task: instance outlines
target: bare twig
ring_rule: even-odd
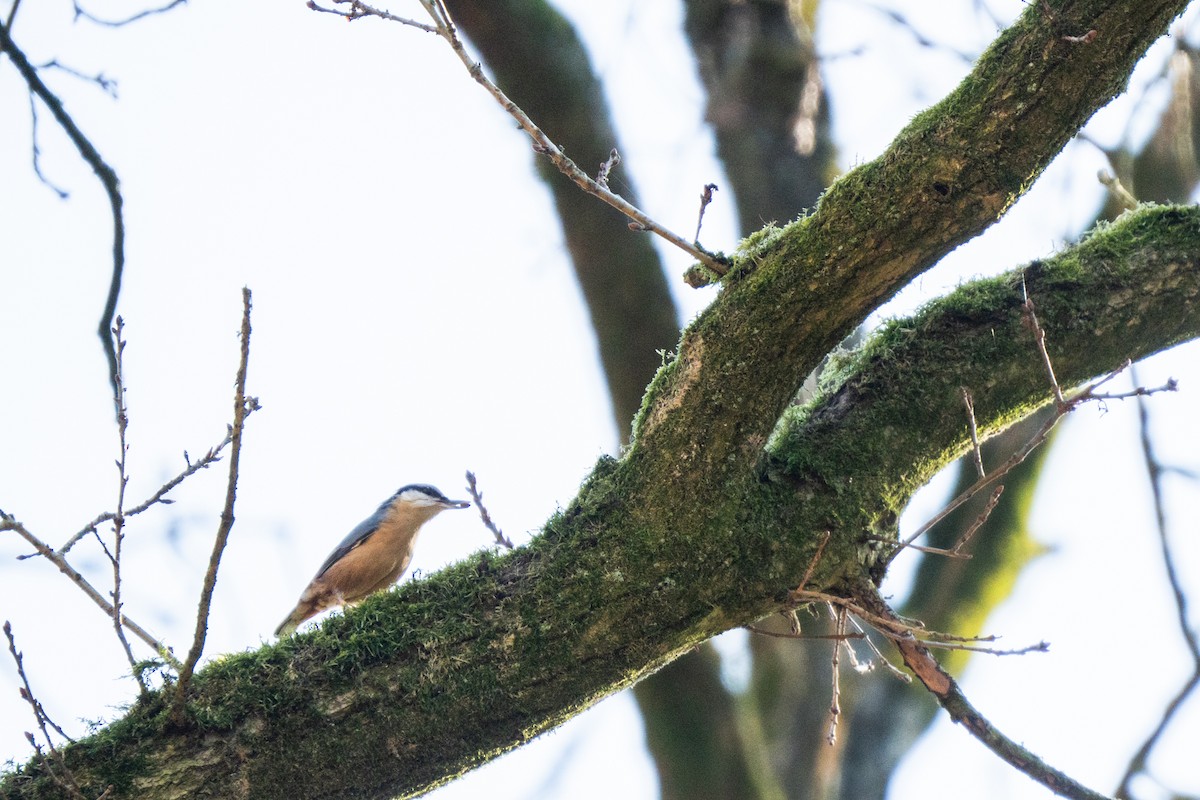
[[[934,639],[919,639],[925,647],[948,650],[955,650],[980,653],[999,656],[1020,655],[1037,652],[1049,652],[1050,644],[1044,640],[1024,647],[1007,649],[992,648],[982,647],[951,642],[941,642]]]
[[[113,99],[118,99],[118,85],[116,80],[106,77],[102,72],[95,75],[87,75],[54,59],[42,65],[38,69],[57,69],[82,81],[96,85]]]
[[[978,53],[968,52],[955,47],[951,44],[933,38],[920,31],[914,23],[899,11],[870,3],[865,3],[862,8],[877,13],[889,19],[898,27],[909,35],[918,46],[933,51],[940,51],[956,57],[966,65],[974,63],[978,57]]]
[[[13,0],[8,16],[4,24],[7,29],[11,31],[21,0]]]
[[[842,635],[841,645],[849,660],[853,669],[857,672],[864,673],[874,670],[874,663],[869,660],[861,661],[858,657],[857,653],[849,640],[851,637],[847,630],[852,624],[864,640],[868,638],[863,629],[854,618],[843,610],[830,604],[826,604],[827,610],[835,625],[835,630],[839,631]]]
[[[197,461],[191,462],[185,453],[186,469],[164,484],[142,503],[124,512],[124,518],[128,519],[147,510],[157,504],[169,504],[174,502],[165,496],[192,474],[210,466],[220,460],[220,453],[232,442],[232,432],[228,427],[224,439]],[[96,530],[97,526],[114,518],[113,512],[104,512],[96,517],[69,539],[57,552],[64,556],[78,541]],[[17,557],[28,558],[34,555],[30,554]]]
[[[831,701],[829,709],[830,721],[826,739],[830,747],[836,743],[838,725],[841,711],[840,706],[840,662],[841,642],[835,642],[831,662]],[[845,636],[846,610],[840,608],[834,613],[835,623],[835,634],[839,636]]]
[[[1139,204],[1137,200],[1114,174],[1106,169],[1100,169],[1097,174],[1098,181],[1105,186],[1122,207],[1129,210],[1137,208]]]
[[[418,0],[435,24],[430,26],[393,15],[359,0],[333,0],[334,4],[348,10],[340,11],[320,6],[313,0],[309,0],[308,7],[316,11],[337,14],[351,20],[372,16],[435,33],[448,43],[475,81],[485,89],[531,138],[535,152],[547,156],[557,169],[582,189],[619,211],[631,220],[630,229],[652,232],[686,252],[714,273],[722,276],[728,273],[728,262],[664,227],[620,196],[589,176],[573,162],[545,132],[485,74],[481,65],[470,57],[442,0]]]
[[[1005,487],[1001,484],[994,488],[991,495],[983,508],[976,518],[960,536],[950,549],[909,544],[911,548],[924,553],[959,559],[972,559],[972,554],[962,552],[963,548],[986,522],[996,507]]]
[[[972,397],[968,389],[964,386],[959,388],[967,411],[970,437],[972,445],[973,458],[978,477],[982,478],[986,475],[982,459],[981,447],[978,437],[978,432]]]
[[[807,585],[822,555],[825,548],[831,537],[831,531],[826,530],[824,533],[815,551],[806,568],[799,585],[802,588]]]
[[[483,524],[492,532],[498,544],[508,549],[514,549],[514,543],[507,537],[503,533],[494,522],[482,501],[482,494],[477,488],[476,477],[472,471],[466,471],[466,477],[468,490],[476,507],[479,511]]]
[[[107,163],[67,112],[62,102],[46,85],[39,76],[36,69],[9,36],[7,26],[0,24],[0,50],[9,55],[31,91],[46,105],[85,161],[95,172],[109,199],[113,221],[112,272],[107,298],[97,330],[109,363],[109,375],[115,392],[116,357],[110,333],[123,275],[125,230],[122,207],[123,202],[116,173]]]
[[[913,545],[916,540],[960,506],[972,498],[981,491],[997,481],[1025,460],[1029,454],[1046,440],[1053,428],[1067,412],[1060,406],[1059,411],[1042,424],[1026,444],[1013,453],[1002,465],[991,473],[979,479],[947,504],[943,509],[901,542],[888,558],[889,563],[902,550]]]
[[[1138,396],[1139,429],[1141,448],[1152,491],[1158,536],[1165,569],[1174,600],[1178,626],[1192,659],[1192,673],[1165,708],[1155,728],[1143,742],[1130,761],[1116,792],[1118,799],[1131,797],[1131,784],[1138,775],[1145,773],[1149,757],[1177,713],[1200,684],[1200,641],[1189,623],[1187,596],[1180,578],[1167,534],[1167,522],[1163,481],[1163,467],[1155,456],[1151,440],[1149,410],[1144,397]],[[1132,375],[1136,386],[1136,373]]]
[[[1006,650],[982,647],[974,643],[995,641],[997,636],[984,636],[966,637],[930,630],[920,625],[904,620],[894,613],[886,617],[880,616],[854,601],[837,595],[798,588],[789,593],[789,603],[792,607],[813,603],[825,603],[850,612],[887,637],[895,639],[899,637],[913,640],[930,647],[988,653],[995,655],[1018,655],[1034,652],[1046,652],[1050,648],[1047,643],[1041,642],[1021,648]],[[806,636],[792,637],[779,633],[760,632],[783,638],[811,638]],[[853,634],[834,637],[810,637],[847,639],[862,638]]]
[[[970,554],[962,554],[962,549],[986,522],[996,507],[1005,487],[1001,484],[996,486],[984,507],[974,520],[959,538],[952,549],[952,553],[957,556],[961,555],[969,558]]]
[[[0,511],[0,531],[11,530],[17,533],[34,547],[38,554],[47,559],[69,578],[109,617],[113,617],[113,606],[85,577],[72,567],[66,559],[31,532],[11,515]],[[166,663],[176,670],[180,669],[182,665],[167,646],[122,612],[121,619],[123,626],[152,648]]]
[[[437,27],[408,18],[398,16],[381,9],[375,9],[356,3],[349,3],[350,7],[347,11],[319,6],[314,0],[309,0],[306,5],[310,10],[342,17],[350,21],[372,16],[418,29],[425,32],[435,34],[439,33]],[[333,2],[341,4],[346,0],[333,0]]]
[[[889,564],[901,550],[914,546],[914,541],[983,489],[996,482],[1022,462],[1035,449],[1043,443],[1059,420],[1085,402],[1138,397],[1177,389],[1177,382],[1172,378],[1160,387],[1137,387],[1129,392],[1103,393],[1096,391],[1129,367],[1131,363],[1128,359],[1117,368],[1067,398],[1059,385],[1045,342],[1045,332],[1039,324],[1022,275],[1024,303],[1022,308],[1032,332],[1055,397],[1055,411],[1024,445],[1015,452],[996,471],[982,476],[912,534],[900,542],[887,558]],[[946,555],[959,555],[959,544],[949,553],[933,548],[918,548],[923,551]],[[994,496],[990,504],[993,508],[998,496]],[[984,521],[991,509],[985,510]],[[971,534],[979,527],[974,525]]]
[[[21,696],[30,706],[43,738],[46,742],[54,763],[44,755],[33,734],[26,732],[26,738],[35,749],[39,758],[54,782],[73,800],[86,800],[76,781],[50,737],[48,727],[53,729],[67,741],[74,742],[61,728],[50,719],[41,703],[36,699],[24,668],[23,655],[17,650],[10,622],[5,620],[3,630],[8,641],[9,650],[16,664],[19,677],[23,685],[20,691]]]
[[[196,665],[201,657],[206,639],[208,616],[221,558],[234,522],[234,514],[243,430],[246,417],[259,407],[256,398],[246,396],[245,391],[251,332],[251,291],[247,288],[242,288],[243,314],[240,335],[241,346],[233,409],[233,422],[230,428],[231,444],[226,498],[203,586],[199,602],[193,643],[175,686],[171,714],[172,722],[183,724],[187,690]]]
[[[23,685],[21,695],[30,705],[46,742],[53,748],[53,743],[48,734],[47,725],[67,742],[74,743],[74,739],[65,733],[49,716],[40,702],[36,699],[24,668],[23,659],[23,654],[16,649],[15,637],[11,629],[11,624],[7,619],[2,627],[8,640],[9,649],[17,667],[18,675]]]
[[[596,183],[607,190],[608,187],[608,179],[611,172],[621,160],[619,152],[613,147],[608,158],[600,164],[597,174]]]
[[[110,27],[121,27],[141,20],[148,17],[168,12],[179,6],[186,4],[187,0],[172,0],[167,5],[157,8],[147,9],[136,13],[126,18],[118,20],[109,20],[97,17],[81,7],[78,2],[74,2],[74,11],[76,19],[85,19],[95,24]]]
[[[126,344],[123,335],[124,326],[122,317],[118,316],[111,333],[115,341],[116,364],[114,401],[118,426],[119,454],[116,464],[119,478],[116,509],[112,518],[114,541],[112,553],[105,549],[111,563],[113,576],[112,605],[112,619],[114,631],[128,659],[131,669],[143,695],[148,694],[149,688],[143,674],[139,669],[122,624],[121,577],[121,560],[124,537],[124,499],[128,483],[127,464],[128,446],[127,442],[128,412],[125,402],[125,391],[123,371],[123,354]]]
[[[798,627],[792,628],[788,631],[779,631],[761,627],[752,623],[742,626],[749,632],[773,638],[808,640],[838,640],[838,641],[867,638],[865,634],[860,632],[856,633],[811,634],[800,631]],[[788,609],[793,612],[796,609]]]
[[[1105,796],[1086,787],[1045,762],[1028,750],[1003,734],[970,704],[955,681],[937,662],[924,644],[912,636],[910,630],[900,620],[872,586],[863,588],[856,598],[867,613],[866,621],[895,642],[905,663],[950,715],[952,720],[962,725],[992,752],[1024,774],[1062,796],[1079,800],[1105,800]],[[852,610],[851,603],[846,603],[847,610]]]
[[[700,198],[700,204],[698,214],[696,230],[694,238],[694,242],[698,245],[704,216],[707,208],[713,199],[713,193],[718,190],[718,186],[713,183],[708,183],[703,188]]]
[[[848,620],[855,628],[861,636],[863,640],[874,655],[877,662],[883,664],[889,672],[892,675],[905,683],[911,683],[912,679],[911,676],[904,672],[891,662],[880,650],[868,634],[867,635],[861,624],[852,616],[848,616]]]
[[[1035,342],[1043,361],[1057,403],[1061,406],[1065,402],[1063,393],[1055,375],[1053,364],[1045,344],[1045,333],[1037,319],[1033,302],[1029,295],[1024,275],[1022,273],[1022,291],[1024,298],[1023,311],[1034,333]]]
[[[31,91],[29,95],[31,127],[31,151],[32,155],[31,162],[34,173],[40,182],[56,194],[61,201],[69,198],[69,192],[52,181],[43,171],[41,165],[41,155],[39,131],[39,116],[37,110],[37,98]]]

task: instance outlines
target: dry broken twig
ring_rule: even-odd
[[[718,191],[718,186],[714,183],[708,183],[703,187],[700,199],[696,230],[694,238],[694,242],[698,245],[704,217],[707,207],[712,203],[714,192]]]

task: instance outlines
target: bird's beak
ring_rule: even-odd
[[[446,509],[464,509],[471,506],[471,501],[459,501],[449,500],[443,504]]]

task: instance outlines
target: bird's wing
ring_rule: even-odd
[[[389,504],[385,503],[369,518],[358,524],[333,551],[322,565],[315,576],[314,580],[320,577],[335,563],[344,557],[352,550],[364,543],[377,529],[385,517],[388,509]]]

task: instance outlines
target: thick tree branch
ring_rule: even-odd
[[[825,529],[833,534],[809,580],[813,590],[832,591],[860,577],[879,546],[870,535],[888,530],[896,511],[925,477],[967,446],[958,386],[971,385],[981,430],[987,433],[1050,397],[1039,358],[1022,323],[1021,273],[965,287],[911,320],[895,323],[840,369],[847,379],[814,407],[790,413],[750,494],[709,508],[722,519],[702,532],[678,527],[679,511],[693,499],[680,494],[658,509],[630,505],[631,463],[602,460],[574,503],[552,520],[532,544],[500,558],[483,555],[370,600],[348,615],[333,617],[317,632],[216,663],[196,675],[189,711],[192,728],[164,734],[155,704],[143,704],[107,730],[63,751],[83,787],[116,786],[114,797],[153,797],[163,787],[204,787],[206,796],[307,797],[378,797],[419,793],[547,729],[711,635],[776,609],[810,564]],[[1068,252],[1022,271],[1030,292],[1037,300],[1059,376],[1069,383],[1200,333],[1200,209],[1153,208],[1131,215]],[[42,777],[34,764],[0,786],[4,797],[32,796]]]

